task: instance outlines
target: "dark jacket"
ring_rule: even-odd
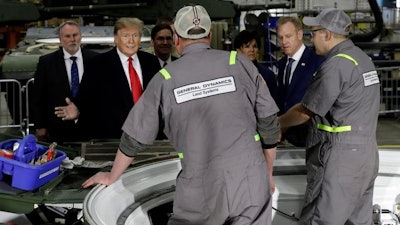
[[[79,93],[77,105],[80,111],[78,123],[85,132],[85,139],[116,139],[121,137],[122,132],[121,128],[129,112],[133,106],[133,100],[129,84],[118,54],[116,48],[97,56],[92,62],[82,82],[81,89]],[[145,89],[153,76],[161,69],[157,58],[153,55],[142,51],[138,51],[137,55],[139,59],[142,71],[143,81],[143,89]]]
[[[75,141],[79,139],[79,131],[74,121],[63,121],[54,114],[56,106],[66,106],[65,98],[71,96],[70,85],[68,78],[62,47],[59,50],[40,57],[34,79],[34,83],[32,99],[32,110],[31,121],[33,122],[36,129],[43,128],[47,128],[50,138],[48,141],[55,141],[59,142],[68,141]],[[85,70],[86,70],[88,63],[97,53],[87,49],[81,48],[83,63]]]
[[[301,101],[315,73],[325,59],[323,56],[318,55],[312,50],[306,47],[293,73],[291,81],[288,89],[286,89],[283,83],[284,76],[284,72],[286,65],[287,60],[287,56],[282,57],[278,62],[279,73],[277,78],[278,80],[278,92],[276,102],[280,110],[279,115],[281,115],[288,111],[291,107]],[[288,140],[289,142],[298,147],[304,147],[306,142],[307,134],[307,124],[303,124],[289,128],[283,135],[283,138]]]
[[[277,80],[275,74],[270,69],[263,65],[255,61],[253,61],[259,72],[265,81],[268,87],[270,94],[276,102],[278,89],[277,84]]]
[[[283,83],[284,76],[284,72],[287,60],[287,56],[282,57],[278,62],[279,73],[277,78],[278,80],[278,95],[277,104],[280,110],[279,114],[283,114],[294,105],[300,102],[306,91],[309,85],[314,74],[320,66],[323,61],[324,61],[324,57],[318,55],[312,50],[306,47],[293,73],[291,81],[287,92]]]

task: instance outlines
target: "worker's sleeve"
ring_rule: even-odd
[[[272,148],[277,146],[277,142],[279,137],[280,127],[279,123],[277,119],[276,114],[273,115],[265,118],[259,118],[257,122],[257,127],[263,149],[267,149]]]
[[[127,157],[133,157],[137,155],[137,152],[145,150],[147,147],[147,145],[142,144],[137,141],[124,132],[123,133],[120,141],[119,148],[123,154],[124,153]]]

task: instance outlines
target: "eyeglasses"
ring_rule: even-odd
[[[311,33],[311,37],[314,37],[314,34],[319,31],[327,29],[325,28],[321,28],[319,29],[311,30],[310,35]]]

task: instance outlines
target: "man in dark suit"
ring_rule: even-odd
[[[278,78],[278,87],[277,104],[280,110],[279,115],[283,114],[295,104],[301,101],[310,83],[314,73],[315,73],[323,61],[323,57],[318,55],[312,50],[305,46],[303,42],[303,31],[301,21],[296,17],[280,17],[277,23],[278,41],[280,46],[285,54],[278,62],[278,66],[279,70],[277,80]],[[307,128],[306,123],[290,128],[283,133],[283,139],[298,147],[304,147],[306,142],[307,132]]]
[[[78,119],[78,123],[85,132],[84,139],[120,139],[122,132],[121,128],[124,122],[135,101],[140,97],[140,93],[144,90],[152,78],[161,68],[157,59],[154,55],[139,50],[141,39],[143,26],[143,22],[136,18],[121,18],[115,23],[114,30],[114,41],[116,45],[112,50],[98,55],[89,66],[81,85],[81,89],[79,94],[78,99],[75,103],[79,110],[77,113],[75,105],[71,103],[68,107],[61,107],[57,108],[57,114],[65,120]],[[136,79],[132,79],[130,72],[134,70],[136,72],[139,83],[139,93],[136,87]],[[128,62],[131,57],[132,65]]]
[[[59,142],[79,140],[79,131],[75,121],[64,121],[53,113],[56,106],[65,105],[66,99],[73,100],[75,94],[72,90],[72,80],[77,79],[77,86],[82,78],[89,60],[94,57],[97,53],[80,47],[81,43],[81,34],[79,24],[73,21],[66,21],[59,26],[59,39],[62,46],[60,49],[54,52],[40,57],[36,72],[34,78],[34,83],[32,101],[32,119],[35,129],[35,134],[38,140],[45,141],[54,141]],[[69,57],[74,57],[76,63],[77,73],[70,73],[73,66],[73,60]],[[73,74],[78,76],[72,79]]]
[[[162,68],[171,62],[177,59],[177,57],[171,55],[174,47],[173,38],[173,31],[171,27],[171,25],[165,24],[156,24],[153,28],[151,32],[151,45],[152,45],[154,49],[154,53],[157,57]]]

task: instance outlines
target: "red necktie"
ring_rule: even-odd
[[[130,82],[131,86],[134,103],[136,103],[139,99],[142,93],[142,87],[140,82],[139,77],[135,69],[134,68],[132,62],[133,60],[130,56],[128,60],[129,62],[129,66],[128,64],[129,70]]]

